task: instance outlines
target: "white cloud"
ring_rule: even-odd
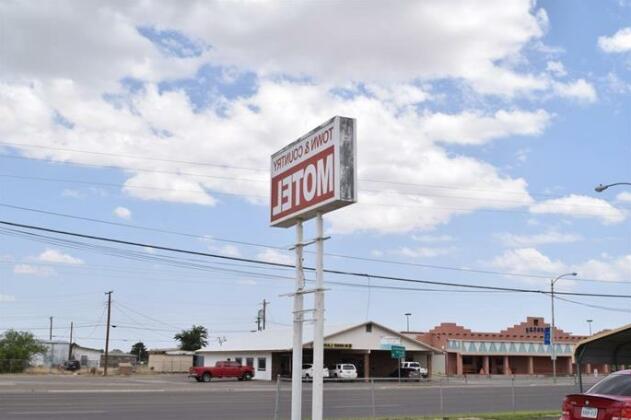
[[[419,247],[415,248],[405,247],[400,248],[389,252],[392,254],[399,255],[404,257],[413,258],[431,258],[446,255],[453,251],[451,248],[441,248]]]
[[[521,148],[520,150],[519,148],[515,154],[515,158],[516,158],[518,162],[524,163],[528,160],[528,156],[531,151],[531,149],[527,148]]]
[[[317,2],[299,2],[283,5],[274,2],[216,3],[192,1],[183,9],[179,4],[150,1],[139,3],[120,2],[104,5],[100,2],[85,0],[77,8],[75,2],[60,0],[43,7],[20,3],[5,3],[0,10],[7,23],[6,32],[14,34],[4,48],[6,56],[4,72],[11,79],[42,77],[49,79],[65,78],[84,83],[94,89],[115,88],[114,83],[126,76],[153,82],[192,75],[200,64],[209,61],[245,69],[256,69],[261,75],[282,74],[312,77],[319,81],[339,83],[349,81],[378,82],[406,82],[420,78],[425,80],[451,78],[464,80],[480,92],[509,96],[545,87],[539,76],[521,72],[511,63],[518,62],[524,47],[542,38],[548,26],[547,14],[530,0],[488,0],[482,3],[472,0],[449,2],[438,0],[398,4],[395,8],[378,1],[325,4]],[[200,56],[180,58],[165,54],[137,31],[140,25],[178,30],[197,41],[210,45]],[[56,27],[55,43],[73,52],[59,59],[59,48],[50,48],[50,34],[42,20]],[[383,36],[383,28],[387,28],[388,36]],[[242,26],[241,22],[257,22]]]
[[[51,276],[56,274],[55,270],[49,267],[36,266],[29,264],[16,264],[13,268],[13,273],[20,275],[29,275],[41,277],[46,277]]]
[[[490,116],[481,114],[477,112],[466,112],[459,114],[448,114],[436,113],[428,115],[422,121],[424,133],[431,139],[447,143],[478,145],[483,144],[491,140],[516,135],[537,135],[542,133],[550,121],[551,117],[546,111],[540,109],[534,112],[520,111],[509,111],[501,110]]]
[[[582,263],[577,266],[577,270],[582,277],[601,279],[599,280],[613,281],[628,280],[631,276],[631,254],[615,258],[607,255],[603,255],[601,260],[595,259],[591,259],[586,262]]]
[[[215,248],[220,254],[233,257],[241,257],[241,253],[240,249],[236,246],[231,244],[228,244]]]
[[[287,253],[272,248],[268,248],[262,252],[257,254],[256,258],[264,261],[276,263],[293,265],[295,262],[295,258],[291,256]]]
[[[60,145],[98,151],[106,144],[114,153],[178,160],[169,162],[153,161],[151,167],[181,175],[129,171],[131,177],[125,182],[124,192],[138,198],[210,205],[219,203],[213,194],[243,194],[250,202],[265,203],[269,192],[265,172],[244,171],[236,167],[257,168],[266,167],[268,154],[333,114],[343,114],[352,108],[362,134],[358,157],[361,177],[399,182],[453,186],[462,191],[458,192],[447,190],[431,197],[406,194],[404,188],[375,192],[361,188],[360,203],[339,212],[330,219],[336,232],[348,232],[358,229],[390,232],[429,229],[447,221],[454,215],[468,213],[480,208],[511,208],[530,204],[532,200],[527,191],[525,181],[500,175],[495,167],[477,159],[464,156],[451,156],[436,142],[439,138],[450,142],[473,145],[512,135],[535,135],[543,130],[550,117],[543,111],[499,111],[491,115],[469,112],[458,114],[440,114],[436,119],[428,112],[409,109],[404,112],[375,98],[360,95],[350,99],[337,96],[322,87],[300,83],[261,81],[258,91],[250,98],[240,98],[225,104],[225,117],[220,117],[211,110],[195,112],[183,92],[159,92],[151,85],[129,98],[134,104],[133,112],[126,108],[117,109],[97,99],[83,103],[74,86],[65,86],[59,92],[59,110],[75,122],[74,130],[60,129],[50,121],[50,108],[44,101],[44,92],[36,87],[0,85],[0,112],[11,117],[0,120],[0,135],[13,141],[56,147]],[[144,163],[118,156],[78,154],[38,149],[26,148],[21,152],[33,158],[51,157],[60,160],[109,166],[146,167]],[[148,126],[170,131],[174,135],[168,139],[157,138]],[[220,167],[186,164],[185,161],[206,161],[229,166]],[[384,218],[373,210],[385,206]],[[476,191],[463,199],[462,190]],[[210,134],[212,141],[200,142]],[[512,200],[504,200],[507,192]]]
[[[16,297],[14,295],[0,294],[0,303],[14,302],[16,301]]]
[[[566,76],[567,72],[562,62],[558,61],[548,61],[546,66],[546,70],[551,73],[555,76],[560,77]]]
[[[36,258],[40,261],[61,264],[75,265],[79,265],[84,264],[83,260],[61,252],[57,250],[53,249],[47,249]]]
[[[530,247],[504,251],[502,255],[495,257],[491,262],[492,266],[512,273],[527,274],[537,273],[554,274],[562,273],[567,269],[564,263],[560,261],[555,261],[546,256],[534,248]]]
[[[616,200],[620,202],[631,202],[631,193],[627,192],[621,192],[616,196]]]
[[[625,94],[631,92],[631,85],[623,80],[614,72],[609,72],[604,80],[609,91],[616,94]]]
[[[588,103],[593,103],[597,101],[598,97],[595,89],[592,84],[589,83],[583,79],[579,79],[570,83],[553,82],[552,87],[555,93],[559,96],[565,98],[573,99],[579,102]]]
[[[620,53],[625,52],[631,50],[631,27],[626,27],[618,31],[610,37],[604,36],[600,36],[598,39],[598,44],[601,49],[605,52],[610,53]]]
[[[127,208],[119,206],[115,208],[113,212],[115,216],[116,216],[122,219],[129,220],[130,220],[132,215],[130,210]]]
[[[521,248],[507,251],[490,262],[493,267],[513,273],[526,274],[541,273],[553,276],[568,272],[577,272],[579,278],[607,281],[617,281],[627,279],[631,276],[631,255],[626,255],[616,258],[603,255],[601,259],[592,258],[586,261],[573,264],[566,263],[559,260],[553,260],[534,248]],[[577,283],[567,279],[563,281],[566,287]]]
[[[222,194],[238,194],[251,203],[266,204],[268,188],[266,172],[248,171],[236,168],[268,168],[268,154],[335,114],[357,117],[361,139],[358,158],[361,178],[446,186],[445,190],[419,197],[402,186],[360,189],[360,202],[327,217],[336,233],[357,231],[402,232],[434,228],[456,216],[482,209],[518,208],[532,203],[524,178],[511,178],[480,158],[449,154],[444,143],[476,146],[514,136],[539,136],[553,119],[545,109],[520,109],[503,101],[503,109],[467,109],[450,113],[430,111],[428,103],[436,98],[432,81],[451,80],[469,93],[511,96],[550,89],[550,73],[530,74],[521,50],[541,39],[548,25],[546,14],[529,0],[479,2],[468,0],[448,2],[437,0],[390,7],[378,2],[342,2],[334,7],[308,2],[280,6],[273,3],[191,3],[190,7],[152,2],[103,4],[86,0],[77,8],[74,2],[59,0],[55,13],[29,5],[15,3],[0,5],[13,35],[3,51],[5,82],[0,88],[0,136],[8,141],[102,152],[170,160],[148,162],[119,156],[79,154],[57,150],[18,148],[22,154],[33,158],[127,168],[124,192],[136,198],[211,206],[219,205]],[[208,108],[196,109],[183,91],[159,90],[157,82],[190,76],[204,63],[228,66],[222,70],[227,83],[243,70],[256,72],[256,90],[250,97],[215,98]],[[212,46],[199,57],[179,58],[164,54],[137,31],[138,26],[178,30],[189,37]],[[33,23],[45,17],[61,28],[55,40],[69,56],[66,62],[51,61],[48,31]],[[120,78],[134,77],[145,83],[143,88],[129,93],[119,86]],[[384,38],[374,22],[397,22]],[[72,123],[72,129],[56,124],[51,116],[59,114]],[[340,46],[339,40],[347,38],[353,33],[353,44]],[[336,90],[350,86],[350,95],[335,94]],[[114,104],[103,99],[105,93],[120,99]],[[165,173],[134,171],[134,167],[169,172]],[[191,165],[187,161],[207,162],[219,165]],[[564,94],[584,97],[567,87]],[[17,39],[32,46],[27,53]],[[238,24],[256,20],[256,26]],[[321,22],[328,22],[323,32]]]
[[[548,232],[530,235],[519,235],[508,233],[502,233],[495,235],[505,246],[518,248],[523,247],[532,247],[545,244],[568,243],[576,242],[582,240],[581,236],[577,234],[567,233],[562,233],[555,231],[546,231]]]
[[[556,214],[580,218],[595,218],[599,219],[606,224],[618,223],[625,220],[626,214],[606,201],[587,196],[572,194],[562,198],[546,200],[533,204],[530,208],[530,212],[537,214]]]

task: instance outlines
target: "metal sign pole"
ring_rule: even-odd
[[[322,420],[323,416],[323,354],[324,328],[324,298],[323,259],[324,236],[323,233],[323,221],[322,214],[318,213],[316,218],[317,230],[316,285],[316,290],[314,298],[315,315],[313,349],[313,368],[312,401],[312,420]]]
[[[293,332],[292,363],[292,392],[291,415],[291,420],[301,420],[302,410],[302,390],[303,332],[303,315],[304,297],[303,293],[305,282],[304,283],[303,260],[303,225],[302,221],[298,221],[296,225],[296,244],[295,248],[296,254],[296,259],[295,263],[296,269],[296,287],[293,306],[294,313]]]

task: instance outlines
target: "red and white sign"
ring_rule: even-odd
[[[272,226],[290,227],[300,220],[306,220],[313,217],[318,213],[324,213],[354,203],[356,199],[356,172],[355,167],[356,155],[355,146],[355,119],[336,116],[271,156],[271,205],[270,210]]]

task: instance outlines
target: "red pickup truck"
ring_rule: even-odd
[[[248,366],[242,366],[239,362],[229,361],[217,361],[214,367],[191,367],[189,370],[189,377],[194,377],[199,382],[210,382],[212,378],[236,378],[239,380],[251,380],[254,375],[254,371],[252,367]]]

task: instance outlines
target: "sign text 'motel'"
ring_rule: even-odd
[[[272,226],[287,227],[294,225],[299,220],[307,220],[319,213],[325,213],[356,202],[356,121],[351,118],[336,116],[298,139],[271,156],[271,204],[270,222]]]

